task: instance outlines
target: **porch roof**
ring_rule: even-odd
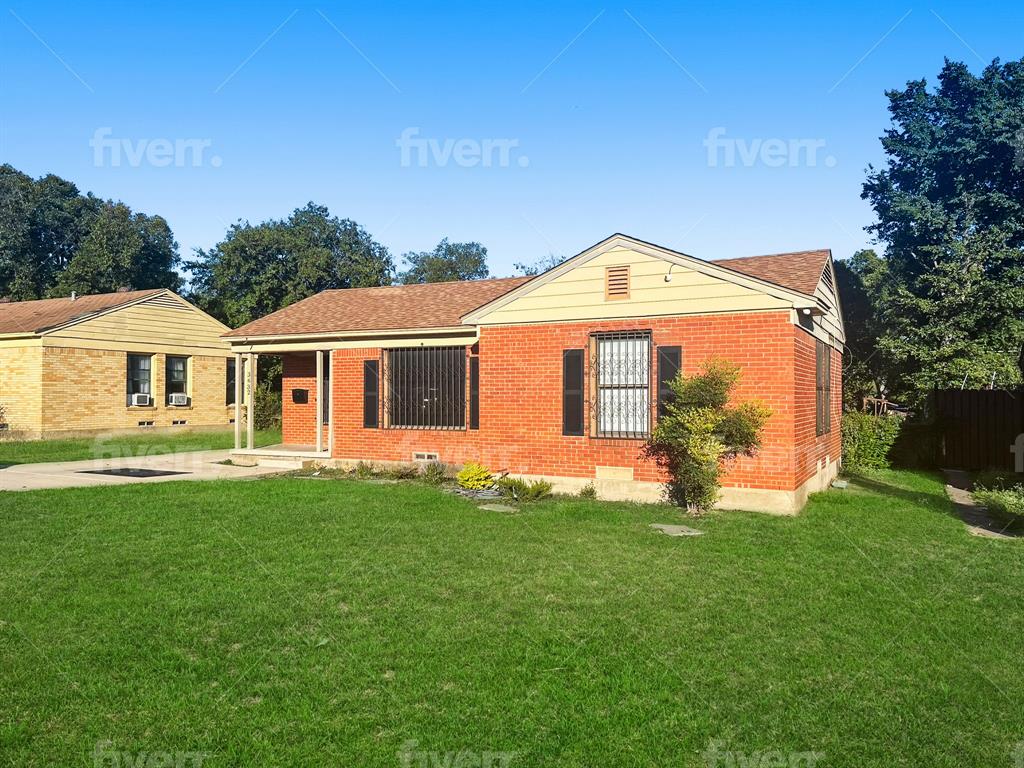
[[[375,331],[393,331],[411,329],[448,329],[463,326],[462,316],[528,281],[530,277],[495,279],[377,287],[327,290],[224,334],[224,338],[234,339]]]

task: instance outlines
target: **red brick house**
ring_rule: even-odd
[[[839,456],[843,322],[834,286],[830,251],[822,250],[708,262],[622,235],[615,235],[536,277],[325,291],[226,334],[248,387],[255,385],[255,356],[269,354],[283,357],[283,446],[257,450],[241,446],[242,411],[236,416],[236,452],[240,459],[273,461],[288,457],[340,462],[473,461],[520,476],[548,478],[558,489],[573,490],[593,482],[601,498],[657,499],[662,489],[659,470],[639,455],[665,392],[665,384],[680,368],[690,374],[712,354],[733,361],[743,369],[737,396],[760,399],[773,409],[758,456],[738,459],[725,475],[721,507],[790,513],[800,510],[808,493],[825,487],[836,475]]]

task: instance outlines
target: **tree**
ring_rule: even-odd
[[[883,169],[870,168],[862,195],[873,207],[878,221],[868,228],[886,246],[885,275],[873,297],[879,331],[878,348],[892,363],[892,387],[896,397],[920,405],[930,387],[1012,385],[1022,380],[1017,363],[1024,338],[1024,60],[1002,64],[997,59],[975,78],[964,64],[946,60],[935,91],[929,91],[924,80],[909,82],[905,90],[888,92],[893,125],[881,140],[888,157]]]
[[[712,358],[706,361],[700,374],[688,377],[680,373],[670,383],[672,396],[645,447],[645,455],[655,460],[669,475],[667,486],[669,500],[698,515],[710,510],[718,499],[722,466],[740,455],[752,455],[760,445],[762,430],[772,412],[760,403],[749,401],[733,406],[728,405],[731,393],[739,379],[739,368],[728,361]]]
[[[848,261],[835,261],[835,279],[843,314],[846,336],[843,378],[844,402],[847,409],[861,408],[865,396],[877,396],[886,391],[891,362],[879,347],[879,338],[882,330],[877,317],[876,297],[882,295],[886,272],[886,263],[874,250],[865,249],[856,252]]]
[[[167,222],[161,218],[132,212],[125,204],[102,200],[90,194],[83,195],[73,183],[51,174],[36,180],[8,165],[0,167],[0,295],[17,300],[29,300],[76,290],[83,293],[114,290],[125,285],[140,288],[163,287],[176,288],[181,281],[175,270],[179,262],[177,247]]]
[[[566,259],[553,253],[549,253],[546,257],[532,263],[517,262],[513,265],[516,272],[521,275],[526,276],[535,276],[554,268],[563,262]]]
[[[309,203],[283,220],[271,220],[255,225],[240,221],[230,227],[224,240],[207,251],[197,250],[195,259],[185,264],[192,276],[192,299],[204,309],[235,328],[326,289],[388,285],[394,264],[387,249],[374,241],[364,229],[351,220],[332,217],[326,207]]]
[[[405,284],[442,282],[449,281],[482,279],[488,277],[489,273],[486,262],[487,248],[476,242],[450,243],[446,237],[432,251],[410,252],[403,255],[403,260],[410,265],[409,269],[400,275],[400,281]]]
[[[112,292],[122,288],[144,289],[149,288],[179,289],[181,278],[174,269],[179,263],[178,248],[167,222],[161,217],[151,217],[134,212],[122,203],[104,203],[91,225],[87,234],[60,275],[57,286],[50,292],[55,295],[67,295],[73,291],[83,294]]]

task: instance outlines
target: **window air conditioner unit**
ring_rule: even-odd
[[[147,406],[151,405],[151,398],[150,394],[136,393],[131,395],[131,406]]]
[[[169,404],[172,406],[188,406],[188,395],[184,393],[173,393],[169,395]]]

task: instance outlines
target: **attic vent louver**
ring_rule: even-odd
[[[605,298],[608,300],[615,300],[628,299],[630,295],[630,266],[623,266],[607,267],[605,273]]]
[[[830,262],[826,262],[822,275],[822,280],[829,290],[834,294],[834,279],[832,267]]]

